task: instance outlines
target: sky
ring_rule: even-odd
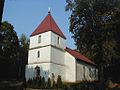
[[[73,39],[71,38],[72,34],[69,31],[69,22],[70,12],[66,12],[65,10],[66,0],[5,0],[4,10],[3,13],[3,17],[2,21],[7,21],[13,25],[14,26],[14,30],[17,32],[18,38],[23,32],[28,38],[31,34],[37,27],[47,15],[48,13],[48,8],[52,9],[51,10],[51,14],[54,19],[61,30],[67,38],[67,46],[73,49],[75,49],[75,47]]]

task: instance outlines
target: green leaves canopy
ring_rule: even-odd
[[[70,10],[71,11],[70,22],[70,32],[72,32],[73,36],[72,36],[76,44],[78,50],[86,56],[87,56],[93,60],[98,64],[99,68],[105,68],[115,63],[113,62],[119,62],[120,56],[120,37],[119,39],[120,33],[120,29],[119,31],[120,25],[120,0],[66,0],[67,4],[66,7],[66,11]]]
[[[0,52],[1,54],[0,55],[7,58],[11,59],[15,59],[17,56],[17,51],[19,47],[19,43],[17,35],[15,31],[14,32],[14,27],[9,23],[5,21],[5,22],[2,23],[1,27],[0,31],[1,29],[0,34]]]

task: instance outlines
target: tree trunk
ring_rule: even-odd
[[[1,26],[2,17],[4,4],[5,0],[0,0],[0,24]]]

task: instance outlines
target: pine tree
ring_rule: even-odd
[[[41,75],[38,80],[38,85],[40,89],[41,86]]]
[[[44,89],[46,85],[45,80],[44,76],[43,78],[42,76],[41,83],[41,88]]]
[[[32,82],[33,81],[29,78],[27,82],[27,87],[31,87]]]
[[[47,88],[51,88],[51,79],[49,77],[47,83]]]
[[[31,87],[34,88],[35,88],[36,84],[36,79],[34,77],[32,80]]]
[[[51,85],[54,89],[56,86],[55,80],[55,76],[53,72],[52,74],[51,83]]]
[[[58,75],[57,80],[57,88],[62,88],[63,86],[62,80],[60,75]]]
[[[53,81],[52,88],[56,88],[56,83],[54,79]]]

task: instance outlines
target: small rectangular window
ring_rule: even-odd
[[[58,36],[57,41],[58,46],[60,43],[60,38]]]
[[[39,59],[40,55],[40,51],[38,51],[37,56]]]
[[[38,39],[38,43],[41,43],[41,36],[39,36]]]

